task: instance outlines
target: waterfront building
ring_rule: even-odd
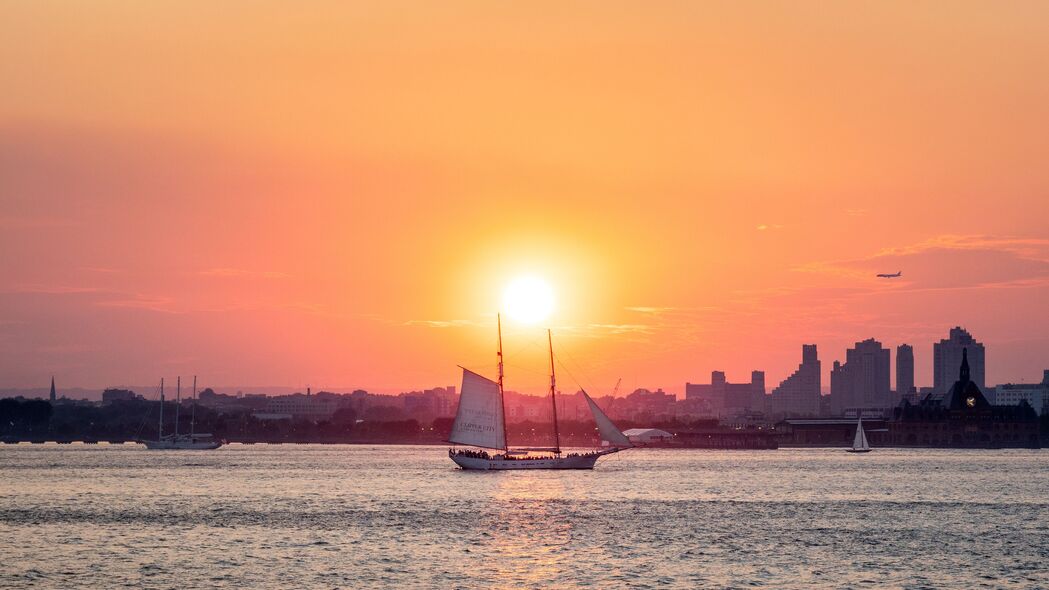
[[[675,418],[686,420],[705,419],[718,419],[720,410],[713,408],[708,399],[700,397],[693,397],[680,400],[675,404]]]
[[[268,398],[264,411],[255,414],[257,418],[264,419],[298,418],[317,421],[330,419],[340,406],[332,399],[311,396],[308,389],[306,395],[298,394]]]
[[[775,425],[775,432],[780,447],[850,447],[855,437],[857,422],[855,417],[849,418],[793,419],[783,420]],[[874,418],[863,418],[863,427],[870,444],[875,447],[889,445],[889,436],[886,419],[882,416]]]
[[[964,350],[968,350],[968,361],[971,371],[971,379],[981,390],[985,389],[985,352],[984,345],[976,341],[971,334],[961,327],[954,327],[949,332],[949,337],[933,344],[934,380],[933,387],[936,392],[941,394],[946,393],[956,379],[961,363]]]
[[[142,397],[138,395],[132,390],[124,389],[109,388],[102,392],[102,404],[108,404],[120,401],[133,401],[142,399]]]
[[[763,371],[752,371],[750,383],[731,383],[727,381],[725,373],[721,371],[712,371],[710,384],[702,384],[686,383],[685,390],[685,400],[701,400],[713,413],[725,415],[734,415],[751,411],[764,411],[765,377]]]
[[[421,391],[415,391],[402,394],[405,413],[410,416],[425,419],[431,419],[437,417],[454,417],[457,404],[457,397],[455,393],[455,386],[447,386]]]
[[[636,446],[643,446],[670,442],[673,438],[673,434],[662,430],[651,428],[634,428],[623,431],[623,434]]]
[[[797,370],[773,390],[768,402],[772,413],[779,416],[815,416],[819,414],[821,399],[821,369],[817,354],[817,348],[815,344],[803,344],[802,349],[802,361]]]
[[[642,387],[622,398],[611,398],[609,406],[609,416],[613,416],[617,419],[629,420],[637,422],[643,422],[673,419],[677,415],[676,395],[668,393],[660,388],[654,391]]]
[[[900,344],[896,350],[896,396],[898,400],[903,399],[909,399],[912,401],[916,401],[914,382],[914,362],[913,347],[907,344]]]
[[[994,405],[988,401],[971,375],[966,349],[963,347],[958,378],[946,394],[930,393],[917,406],[904,401],[893,411],[893,420],[889,427],[892,444],[900,446],[969,447],[984,448],[1037,448],[1039,444],[1039,420],[1034,410],[1025,400],[1016,405]]]
[[[840,416],[849,413],[854,415],[865,410],[885,410],[893,406],[893,402],[890,389],[890,351],[882,346],[880,342],[872,338],[856,343],[855,347],[847,350],[845,364],[835,361],[831,374],[831,413]]]
[[[57,400],[56,391],[55,380],[52,375],[49,396],[49,400],[51,404],[55,404]]]
[[[998,384],[995,389],[995,404],[1000,405],[1019,405],[1024,402],[1032,407],[1041,417],[1049,413],[1049,368],[1043,372],[1043,379],[1041,383],[1031,384]]]
[[[508,405],[506,416],[509,421],[537,421],[541,419],[551,420],[552,413],[546,408],[540,409],[537,395],[537,401],[527,404],[519,403],[512,405]]]

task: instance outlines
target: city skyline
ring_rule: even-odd
[[[13,83],[0,106],[0,270],[0,371],[9,386],[36,386],[54,373],[70,384],[149,383],[161,374],[207,374],[214,383],[357,384],[382,391],[454,381],[455,364],[491,367],[495,318],[506,286],[523,275],[541,276],[554,291],[555,346],[571,354],[581,374],[594,383],[682,384],[717,368],[736,380],[761,367],[776,384],[797,365],[796,344],[810,341],[824,350],[824,369],[858,339],[915,344],[917,382],[929,383],[926,345],[960,322],[992,347],[987,380],[1037,380],[1049,354],[1049,238],[1045,234],[1049,174],[1039,160],[1049,141],[1049,79],[1042,75],[1049,39],[1029,23],[1044,22],[1044,8],[1032,3],[994,11],[963,3],[945,20],[936,6],[842,5],[819,9],[779,4],[761,16],[735,3],[654,6],[640,12],[598,4],[550,7],[486,6],[485,26],[464,26],[476,16],[469,5],[412,10],[344,5],[305,8],[294,18],[268,3],[244,11],[207,5],[67,6],[58,20],[47,3],[15,3],[0,26],[0,75]],[[507,351],[529,346],[513,378],[520,390],[543,391],[541,330],[506,325]],[[206,22],[187,44],[182,25]],[[560,24],[534,36],[539,22]]]
[[[867,404],[891,406],[903,395],[926,392],[945,393],[932,381],[924,385],[914,379],[916,365],[913,345],[903,343],[897,346],[894,354],[874,337],[855,342],[840,359],[834,358],[824,371],[818,345],[803,345],[803,368],[807,362],[816,362],[810,374],[818,375],[815,386],[823,397],[835,393],[835,379],[842,393],[854,405],[859,402],[851,397],[858,394]],[[622,378],[608,391],[574,382],[568,387],[563,382],[559,388],[567,392],[586,388],[600,396],[610,393],[624,397],[633,391],[650,390],[666,390],[682,399],[700,397],[717,399],[716,404],[724,404],[741,391],[756,387],[768,396],[798,375],[797,369],[780,380],[767,382],[764,369],[750,370],[750,383],[734,384],[724,370],[711,369],[711,384],[688,382],[674,386],[641,382],[621,388]],[[984,346],[962,327],[956,326],[949,330],[949,337],[932,344],[930,374],[958,372],[963,348],[973,349],[970,362],[980,369],[974,371],[974,380],[978,385],[1040,383],[1049,369],[1042,369],[1042,376],[1033,380],[1010,379],[984,384],[975,375],[984,372]],[[381,395],[394,396],[443,386],[431,383],[421,387],[383,390],[360,385],[240,385],[202,384],[200,389],[209,388],[224,394],[285,395],[310,391],[344,393],[359,390]],[[158,385],[132,385],[128,383],[110,383],[101,387],[67,386],[67,390],[100,393],[103,389],[122,388],[136,388],[146,392],[156,390]],[[5,387],[0,383],[0,394],[21,395],[33,391],[48,393],[47,388],[27,387],[23,388]],[[858,356],[852,364],[862,363],[863,367],[853,369],[852,376],[847,372],[848,364],[854,353]],[[520,391],[508,386],[508,390],[522,395],[543,396],[548,394]],[[839,394],[833,410],[840,413],[845,403]],[[950,360],[945,359],[947,352],[937,353],[949,344],[956,346],[950,352]],[[52,374],[49,395],[53,402],[55,396],[55,380]],[[878,361],[868,360],[872,355],[878,355]],[[900,389],[900,383],[905,383],[906,392]],[[901,363],[904,371],[901,382]],[[891,393],[897,397],[887,397]]]

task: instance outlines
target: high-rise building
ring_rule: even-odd
[[[766,412],[766,395],[765,376],[764,371],[756,371],[752,371],[751,382],[751,399],[750,410],[761,412]]]
[[[49,400],[53,405],[56,401],[56,390],[54,377],[52,376],[49,396]]]
[[[718,414],[725,412],[735,413],[745,411],[763,411],[765,394],[764,371],[752,371],[751,383],[728,383],[725,373],[721,371],[712,371],[711,376],[711,384],[686,383],[685,391],[687,400],[698,402],[709,408],[712,413]]]
[[[859,342],[846,352],[846,362],[842,364],[835,362],[831,375],[831,411],[838,415],[851,411],[887,409],[893,405],[890,390],[890,351],[882,346],[881,343],[872,338]]]
[[[914,364],[913,347],[907,344],[900,344],[896,350],[896,393],[898,399],[910,399],[911,394],[914,389]]]
[[[985,388],[985,352],[984,345],[976,341],[969,332],[959,326],[950,330],[949,337],[933,344],[934,378],[933,388],[936,393],[946,393],[956,380],[962,363],[963,350],[968,349],[968,362],[970,369],[971,379],[981,390]]]
[[[770,402],[773,414],[785,416],[815,416],[819,414],[821,397],[821,371],[815,344],[804,344],[803,349],[803,358],[799,368],[772,391]]]

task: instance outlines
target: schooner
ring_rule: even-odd
[[[559,437],[556,398],[556,383],[551,333],[548,329],[548,343],[550,351],[550,393],[553,411],[554,446],[549,448],[524,448],[512,449],[507,445],[503,379],[504,374],[501,329],[501,319],[497,315],[498,349],[497,382],[464,368],[458,408],[449,439],[450,443],[502,452],[493,454],[487,451],[448,449],[449,456],[460,468],[470,470],[567,469],[592,469],[600,457],[623,450],[632,446],[629,440],[602,411],[586,392],[582,392],[594,418],[601,438],[609,443],[610,447],[583,453],[562,453]],[[537,456],[530,453],[544,453]]]
[[[151,450],[209,450],[216,449],[223,445],[223,441],[214,438],[212,434],[195,432],[195,411],[197,400],[196,391],[197,387],[195,375],[193,381],[193,401],[190,425],[190,431],[188,435],[179,433],[179,417],[181,406],[181,377],[177,380],[176,411],[174,433],[165,436],[163,432],[164,420],[163,413],[164,401],[164,381],[162,377],[160,385],[160,407],[157,440],[145,440],[139,441]]]

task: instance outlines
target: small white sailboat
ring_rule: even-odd
[[[474,450],[448,449],[449,456],[460,468],[468,470],[576,469],[592,469],[600,457],[621,451],[632,446],[629,440],[601,410],[585,391],[582,391],[596,423],[601,437],[610,447],[583,453],[562,454],[558,430],[556,396],[556,384],[551,334],[548,329],[548,343],[550,347],[551,377],[550,393],[552,402],[555,446],[548,448],[525,448],[511,449],[507,444],[504,400],[503,395],[503,361],[501,335],[501,321],[497,317],[498,335],[498,382],[463,368],[463,379],[458,409],[449,439],[451,443],[503,452],[490,454],[487,450]]]
[[[868,442],[862,423],[862,418],[858,416],[856,431],[852,447],[846,451],[856,453],[863,453],[870,452],[871,448]]]
[[[163,432],[164,382],[161,378],[160,397],[160,414],[158,428],[158,439],[141,441],[149,450],[208,450],[219,448],[224,443],[214,438],[210,433],[195,433],[196,377],[194,377],[191,422],[189,434],[179,434],[179,420],[181,403],[180,390],[180,376],[177,381],[176,414],[174,433],[166,436]]]

